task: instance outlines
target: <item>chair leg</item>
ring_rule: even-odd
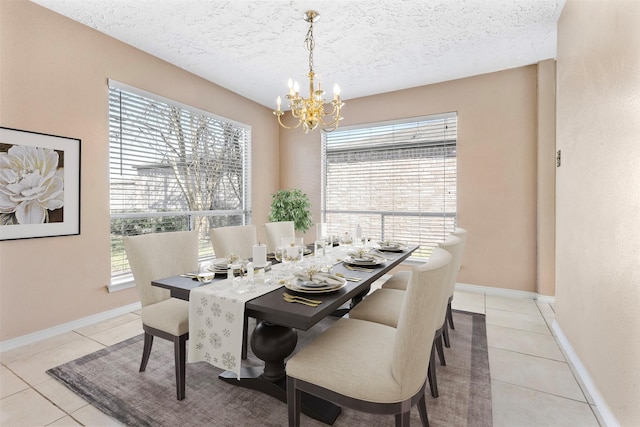
[[[450,344],[449,333],[448,325],[447,321],[445,321],[443,327],[443,335],[444,343],[445,347],[450,348]]]
[[[301,394],[301,391],[296,388],[296,379],[288,376],[286,381],[287,395],[288,417],[289,427],[299,427],[300,425]]]
[[[176,375],[176,382],[177,400],[182,400],[185,398],[185,394],[186,354],[186,341],[189,334],[185,334],[174,338],[175,367]]]
[[[439,394],[438,392],[436,372],[435,363],[435,342],[432,346],[430,356],[430,360],[428,368],[428,378],[432,397],[437,398]]]
[[[396,427],[401,427],[410,426],[410,411],[405,411],[405,412],[398,414],[395,415],[395,423]]]
[[[438,353],[440,363],[442,366],[446,366],[445,358],[444,354],[443,345],[442,334],[438,334],[434,340],[435,345]]]
[[[140,367],[139,372],[144,372],[146,368],[149,358],[153,342],[154,336],[146,332],[144,334],[144,340],[143,353]]]
[[[417,405],[420,417],[422,424],[423,427],[428,427],[429,425],[428,417],[427,412],[426,402],[424,393],[423,393],[419,400]]]
[[[449,325],[452,330],[454,330],[455,329],[453,321],[452,310],[451,305],[452,297],[450,297],[449,300],[447,308],[447,314],[446,314]]]

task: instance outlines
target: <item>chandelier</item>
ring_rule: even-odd
[[[302,125],[305,133],[315,129],[319,124],[324,131],[333,131],[338,127],[339,121],[343,119],[340,114],[343,104],[340,98],[340,89],[336,83],[333,89],[334,97],[331,103],[332,108],[330,112],[325,112],[325,101],[323,97],[324,92],[321,88],[321,83],[318,77],[317,86],[315,81],[316,75],[313,69],[313,50],[315,46],[313,35],[313,25],[319,18],[318,12],[311,10],[305,13],[304,17],[305,21],[309,22],[309,28],[305,40],[305,46],[309,53],[309,97],[306,99],[299,94],[299,85],[297,81],[293,83],[290,77],[288,83],[289,93],[285,96],[289,101],[292,116],[299,121],[295,126],[287,126],[283,124],[281,118],[286,113],[281,110],[281,96],[277,97],[277,110],[273,112],[277,117],[279,124],[286,129],[294,129]]]

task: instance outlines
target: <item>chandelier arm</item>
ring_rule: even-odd
[[[281,118],[282,115],[285,113],[277,115],[277,117],[278,121],[281,126],[287,129],[294,129],[298,128],[301,124],[303,122],[299,121],[297,125],[293,126],[288,126],[282,123]]]
[[[324,118],[320,118],[320,121],[324,130],[325,127],[335,126],[334,125],[337,127],[337,123],[338,123],[340,119],[338,117],[334,117],[332,121],[330,122],[325,122]]]
[[[341,110],[341,107],[345,104],[339,103],[333,103],[332,101],[333,108],[331,112],[324,114],[327,116],[335,116],[336,119],[340,120],[341,118],[340,114]]]
[[[296,109],[292,108],[290,112],[291,112],[291,114],[294,118],[299,119],[304,116],[305,110],[303,109]]]

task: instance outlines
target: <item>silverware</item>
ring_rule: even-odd
[[[369,272],[373,272],[374,270],[375,269],[361,267],[357,266],[349,265],[350,264],[345,264],[345,267],[350,270],[355,271]]]
[[[284,296],[284,300],[287,302],[292,303],[297,303],[308,306],[312,307],[316,307],[320,304],[316,303],[311,303],[304,300],[299,299],[295,298],[290,298],[286,296]]]
[[[343,274],[339,273],[333,273],[337,276],[343,278],[348,281],[357,282],[363,280],[360,278],[351,276],[347,276]]]
[[[324,301],[318,300],[316,300],[300,296],[288,294],[289,293],[284,292],[283,294],[285,298],[294,299],[298,299],[311,303],[318,304],[320,304]]]

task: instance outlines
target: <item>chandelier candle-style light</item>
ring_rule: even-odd
[[[277,108],[273,113],[276,115],[281,126],[288,129],[294,129],[302,125],[306,134],[320,125],[324,131],[333,131],[338,127],[339,121],[343,119],[340,114],[343,104],[340,98],[340,89],[336,83],[333,89],[334,97],[331,103],[332,107],[332,112],[325,112],[325,101],[323,98],[324,92],[321,88],[321,84],[318,77],[317,87],[315,81],[316,75],[313,69],[313,50],[315,45],[313,37],[313,25],[319,18],[318,12],[311,10],[305,13],[304,17],[305,21],[309,22],[309,28],[305,40],[305,46],[309,52],[309,98],[305,99],[299,93],[299,85],[297,81],[294,83],[290,77],[288,82],[289,92],[286,97],[289,101],[292,116],[299,120],[295,126],[287,126],[282,123],[281,118],[285,113],[281,110],[281,96],[277,98]]]

